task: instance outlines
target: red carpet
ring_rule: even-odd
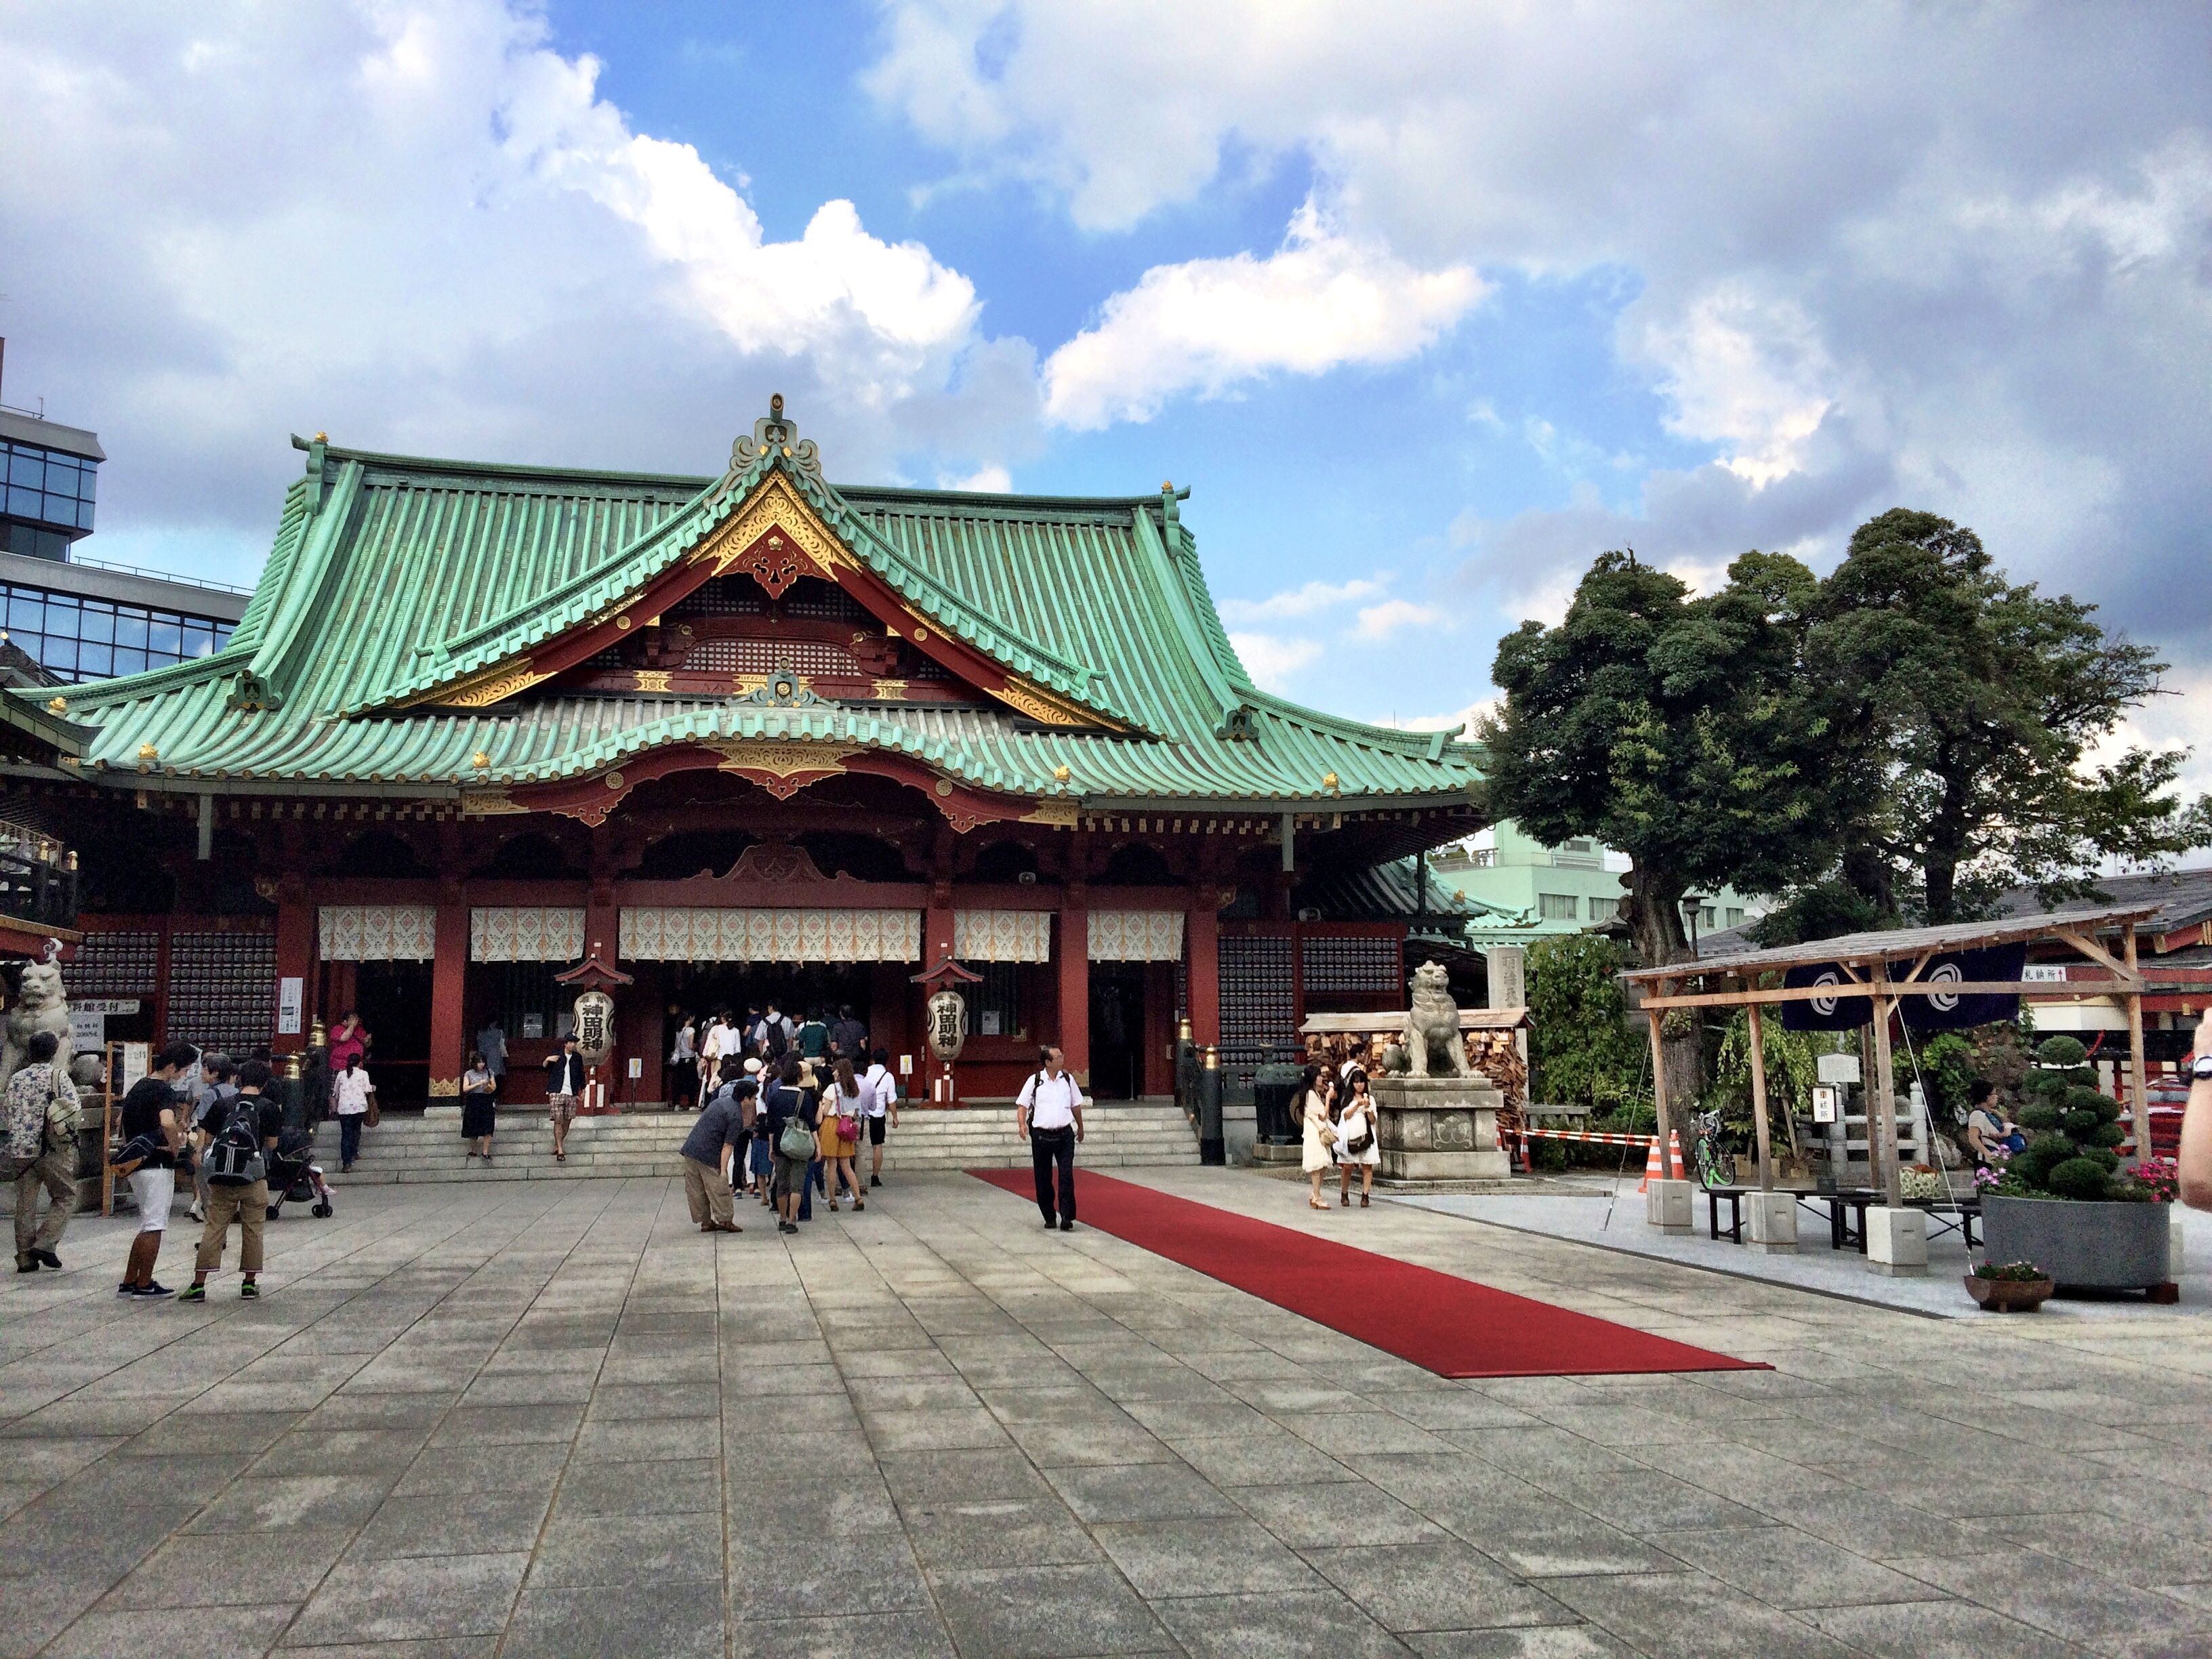
[[[1105,1176],[1077,1173],[1079,1221],[1449,1378],[1768,1369],[1343,1244]],[[1028,1170],[971,1170],[975,1176],[1033,1202],[1034,1180]],[[1283,1183],[1285,1202],[1304,1206],[1304,1189]],[[1332,1211],[1350,1229],[1353,1213]]]

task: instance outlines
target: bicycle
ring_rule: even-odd
[[[1735,1158],[1723,1149],[1720,1114],[1716,1110],[1692,1115],[1691,1124],[1692,1135],[1692,1158],[1700,1186],[1709,1190],[1735,1184]]]

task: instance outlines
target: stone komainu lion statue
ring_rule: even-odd
[[[1437,1075],[1464,1077],[1472,1075],[1460,1030],[1459,1013],[1449,993],[1446,969],[1432,959],[1421,964],[1414,972],[1412,983],[1411,1008],[1401,1041],[1411,1077]]]
[[[18,991],[5,1016],[4,1049],[0,1049],[0,1087],[24,1062],[31,1036],[41,1030],[55,1032],[63,1054],[70,1053],[72,1034],[59,964],[48,961],[30,961],[22,964]]]

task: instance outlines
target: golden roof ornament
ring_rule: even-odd
[[[471,756],[471,763],[473,768],[478,769],[487,769],[490,763],[490,758],[486,751],[477,750]]]
[[[1338,775],[1332,770],[1324,775],[1322,783],[1323,789],[1334,792],[1340,788],[1340,780]]]
[[[1052,775],[1055,781],[1063,784],[1068,782],[1072,776],[1071,769],[1065,763],[1054,766]]]
[[[68,705],[65,696],[58,695],[49,699],[46,707],[50,713],[58,715],[66,713]]]

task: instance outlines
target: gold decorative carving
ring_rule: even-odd
[[[635,672],[635,690],[641,692],[665,693],[671,690],[671,672],[667,671],[641,670]]]
[[[1022,821],[1060,828],[1073,829],[1078,825],[1079,812],[1078,803],[1071,799],[1039,799],[1031,811],[1023,815]]]
[[[788,777],[808,773],[842,773],[845,763],[857,750],[802,743],[736,740],[715,740],[705,745],[725,757],[718,769],[763,772],[777,777]]]
[[[1006,684],[991,693],[1018,712],[1043,724],[1067,726],[1094,723],[1112,725],[1097,716],[1084,714],[1033,686],[1010,677]]]
[[[410,701],[410,704],[432,703],[465,708],[479,708],[501,702],[550,678],[550,674],[534,671],[526,659],[520,666],[507,664],[495,665],[441,690],[434,690]]]
[[[908,693],[908,682],[902,678],[876,678],[872,684],[872,696],[878,699],[899,700],[906,698]]]
[[[428,1080],[428,1095],[433,1098],[458,1097],[460,1092],[460,1080],[457,1078],[433,1078]]]
[[[459,799],[460,811],[465,816],[483,817],[526,814],[531,809],[514,803],[506,792],[499,790],[463,790]]]
[[[605,775],[604,781],[606,787],[611,790],[620,791],[624,786],[623,775],[617,770]]]
[[[768,474],[745,501],[689,555],[690,562],[714,564],[718,575],[736,568],[750,574],[776,597],[801,574],[812,574],[832,577],[836,568],[856,566],[852,555],[783,475],[777,471]],[[763,548],[748,558],[749,550],[771,532],[781,532],[783,545]]]

